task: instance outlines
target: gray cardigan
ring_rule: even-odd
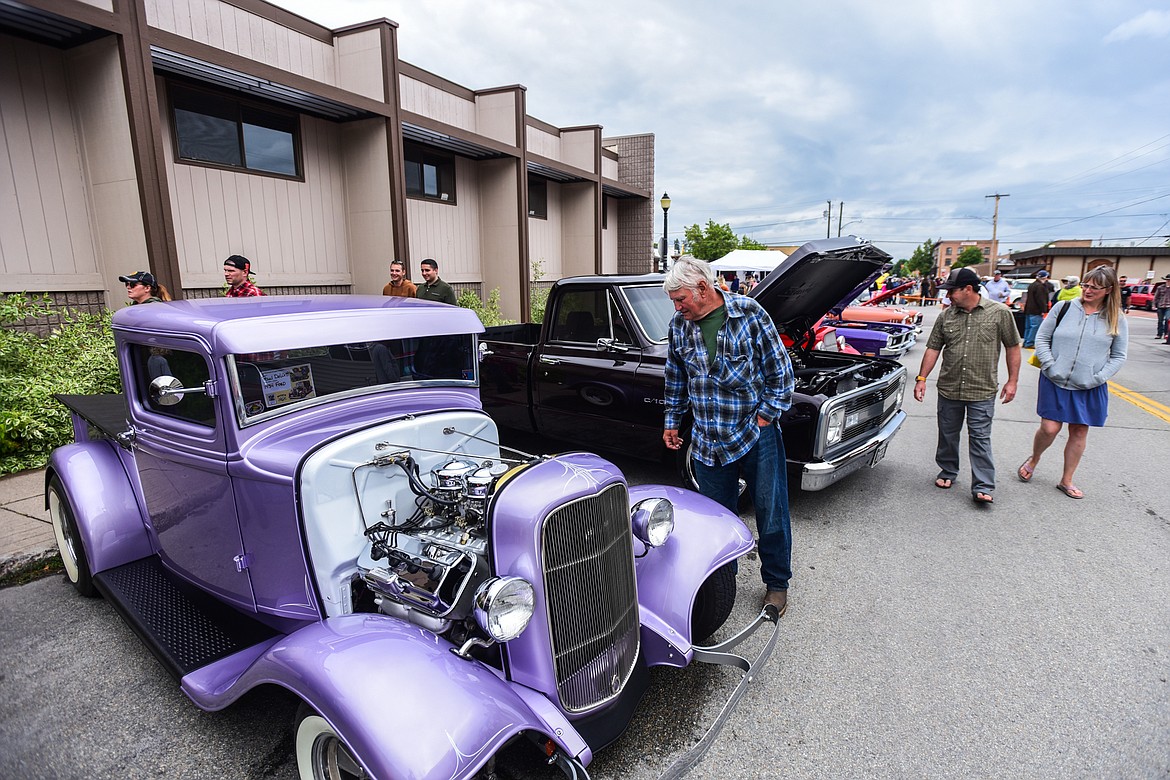
[[[1081,300],[1077,298],[1055,306],[1040,326],[1035,342],[1035,356],[1040,361],[1042,373],[1056,385],[1066,389],[1091,389],[1103,384],[1117,372],[1126,359],[1128,340],[1128,325],[1124,315],[1119,319],[1117,336],[1110,336],[1103,312],[1087,315],[1082,306]],[[1067,305],[1068,309],[1057,328],[1056,323],[1060,305]]]

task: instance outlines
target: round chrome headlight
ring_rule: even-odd
[[[632,508],[632,523],[634,534],[645,544],[650,547],[657,547],[663,545],[674,529],[674,511],[672,503],[664,498],[654,498],[641,501]]]
[[[505,576],[490,579],[482,583],[476,591],[474,615],[479,627],[496,641],[507,642],[519,636],[525,629],[533,616],[535,599],[534,589],[531,583],[519,577]]]

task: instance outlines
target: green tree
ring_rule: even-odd
[[[685,229],[684,240],[688,252],[696,258],[708,261],[717,260],[737,248],[743,249],[764,250],[767,246],[747,236],[737,237],[728,224],[716,224],[710,219],[705,228],[695,224]]]
[[[956,260],[952,265],[952,269],[978,265],[986,260],[981,250],[975,246],[968,246],[961,252]]]
[[[691,254],[696,258],[707,261],[712,261],[720,258],[739,247],[740,243],[729,224],[716,224],[710,219],[704,229],[697,224],[685,228],[684,239]]]
[[[928,239],[921,245],[917,247],[905,264],[904,269],[906,273],[917,273],[923,276],[928,275],[934,266],[933,249],[934,251],[934,242]]]

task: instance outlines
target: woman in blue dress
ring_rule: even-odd
[[[1064,424],[1068,424],[1068,438],[1064,450],[1063,473],[1057,487],[1070,498],[1081,499],[1085,495],[1072,481],[1085,449],[1089,427],[1103,427],[1108,411],[1108,379],[1115,375],[1126,359],[1128,338],[1127,322],[1121,311],[1121,296],[1117,276],[1112,268],[1101,266],[1088,272],[1081,281],[1081,296],[1053,306],[1036,335],[1035,356],[1041,368],[1038,391],[1037,412],[1042,422],[1034,436],[1032,455],[1018,468],[1018,478],[1029,483],[1043,454],[1052,444]]]

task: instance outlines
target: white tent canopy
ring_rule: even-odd
[[[788,258],[784,252],[776,250],[758,250],[736,249],[721,258],[710,263],[711,267],[718,273],[731,271],[770,272]]]

